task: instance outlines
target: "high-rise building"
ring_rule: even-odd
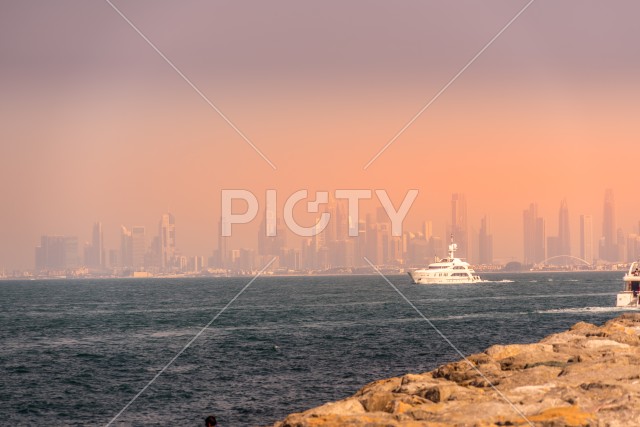
[[[357,236],[349,238],[354,240],[355,247],[354,264],[357,266],[367,265],[364,259],[366,255],[366,245],[367,233],[366,222],[363,220],[358,220],[357,225]]]
[[[559,265],[563,263],[564,259],[560,258],[561,254],[562,255],[560,247],[560,240],[558,236],[548,236],[547,238],[546,251],[546,255],[551,264],[557,264]]]
[[[593,264],[594,259],[593,248],[593,217],[590,215],[580,215],[580,258],[584,260],[590,264]]]
[[[102,225],[99,221],[93,224],[92,237],[92,241],[90,245],[85,248],[85,265],[90,268],[95,269],[101,269],[105,267],[106,263],[106,256],[104,248],[104,243]]]
[[[619,261],[618,256],[617,237],[615,223],[615,210],[613,190],[608,188],[605,193],[603,212],[603,229],[602,236],[599,247],[599,258],[608,261]]]
[[[124,268],[129,268],[133,267],[132,237],[131,231],[126,228],[125,226],[121,226],[121,233],[120,256],[120,266]]]
[[[416,236],[409,232],[404,233],[408,234],[407,243],[406,260],[409,266],[423,266],[427,264],[431,255],[429,252],[429,241],[423,238],[423,236]]]
[[[35,248],[35,264],[36,270],[64,270],[78,267],[78,239],[74,236],[49,236],[45,235],[41,237],[41,245]]]
[[[566,255],[571,256],[570,224],[568,207],[567,200],[563,199],[561,202],[559,213],[559,226],[558,243],[558,247],[559,255]]]
[[[428,220],[430,221],[423,221],[422,226],[422,230],[423,236],[426,241],[430,240],[433,235],[433,225],[432,221]]]
[[[217,261],[218,267],[228,269],[230,268],[232,263],[229,244],[230,236],[223,236],[223,230],[226,226],[230,228],[230,221],[228,217],[221,217],[221,218],[218,224],[218,240]]]
[[[376,223],[375,231],[376,241],[377,242],[376,249],[376,259],[378,265],[385,265],[389,263],[390,259],[390,250],[391,226],[390,222],[385,222],[381,223]]]
[[[460,193],[455,193],[452,195],[451,206],[451,227],[448,234],[449,235],[453,234],[454,240],[458,247],[458,250],[456,256],[460,258],[468,258],[470,254],[469,247],[469,240],[467,222],[467,207],[465,195]]]
[[[113,268],[117,267],[121,265],[121,263],[119,259],[119,251],[115,249],[110,249],[108,253],[108,259],[109,259],[108,263],[109,267]]]
[[[348,240],[349,236],[349,232],[354,226],[356,224],[357,218],[350,218],[348,210],[348,204],[346,200],[336,200],[336,213],[335,217],[336,229],[336,236],[338,240]],[[348,243],[345,245],[349,245]]]
[[[388,251],[386,263],[388,264],[399,265],[403,264],[405,255],[405,251],[403,249],[403,241],[402,236],[396,236],[390,235],[388,239]]]
[[[627,240],[627,262],[632,262],[640,260],[640,236],[634,233],[628,235]]]
[[[376,223],[373,219],[373,215],[367,212],[366,217],[366,221],[365,225],[366,229],[366,233],[365,252],[364,250],[365,256],[369,261],[375,265],[382,264],[382,260],[379,261],[377,257],[378,252],[377,249],[378,244],[377,227]]]
[[[286,230],[281,220],[274,217],[272,221],[273,223],[268,225],[264,219],[259,226],[258,237],[258,255],[282,256],[286,248]]]
[[[145,255],[146,251],[145,232],[145,227],[141,226],[134,226],[131,231],[132,253],[132,263],[133,268],[137,269],[141,269],[145,267]]]
[[[544,219],[538,216],[538,211],[537,204],[531,203],[528,209],[523,212],[524,246],[524,265],[539,263],[545,260],[545,242],[546,238],[545,233],[545,224]]]
[[[489,265],[493,263],[493,237],[491,233],[490,227],[490,223],[489,219],[486,215],[481,219],[480,232],[479,230],[478,240],[479,248],[478,255],[478,260],[480,264],[484,264]]]
[[[330,216],[327,225],[322,232],[324,240],[327,245],[340,239],[344,237],[338,236],[337,208],[336,199],[330,194],[328,202],[323,209],[323,213],[328,213]]]
[[[163,271],[170,268],[175,265],[176,249],[175,218],[172,214],[166,213],[162,215],[159,225],[159,244],[160,266]]]
[[[546,256],[552,264],[559,264],[567,263],[568,259],[571,255],[570,226],[568,207],[566,199],[562,199],[559,211],[558,222],[558,236],[548,236],[547,241]]]

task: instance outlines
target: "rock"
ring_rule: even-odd
[[[381,380],[365,386],[352,397],[289,416],[283,421],[275,423],[274,427],[348,426],[359,427],[390,426],[545,426],[623,426],[640,425],[640,320],[640,314],[633,313],[624,315],[598,326],[583,322],[578,323],[566,332],[551,335],[534,344],[494,345],[482,353],[469,356],[464,360],[443,365],[431,372]]]

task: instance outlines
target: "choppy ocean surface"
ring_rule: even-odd
[[[114,425],[203,425],[204,416],[215,414],[222,426],[266,426],[290,413],[349,396],[370,381],[411,372],[424,372],[461,357],[380,276],[334,276],[330,277],[259,277],[117,420]],[[105,425],[249,282],[249,278],[210,278],[206,279],[176,279],[0,281],[0,414],[3,425]],[[624,312],[613,307],[623,272],[613,273],[554,273],[482,274],[488,282],[474,285],[412,286],[407,275],[388,277],[463,354],[478,352],[495,343],[530,343],[582,321],[600,324]]]

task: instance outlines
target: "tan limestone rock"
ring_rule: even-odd
[[[464,360],[443,365],[430,372],[377,381],[363,387],[352,397],[290,416],[273,427],[348,426],[359,427],[394,426],[531,426],[547,427],[564,426],[640,426],[640,314],[628,313],[599,326],[581,322],[565,332],[551,335],[537,343],[492,346],[482,353],[469,356]]]

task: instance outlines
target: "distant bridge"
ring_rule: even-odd
[[[581,262],[588,266],[591,266],[591,263],[581,258],[569,255],[558,255],[556,256],[550,257],[536,264],[537,265],[543,265],[547,264],[548,261],[561,258],[567,258]]]

